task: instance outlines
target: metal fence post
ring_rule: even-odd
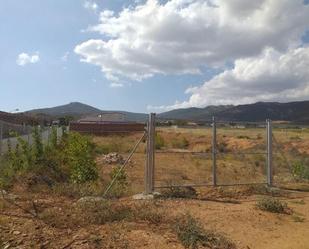
[[[273,184],[273,177],[272,152],[272,124],[270,119],[268,119],[266,120],[267,124],[267,160],[267,184],[270,188]]]
[[[216,121],[215,117],[213,117],[212,130],[212,164],[213,162],[212,168],[212,172],[213,186],[216,186],[217,184],[217,173],[216,156],[216,125]]]
[[[154,175],[155,155],[155,113],[150,113],[149,118],[147,126],[147,134],[148,132],[147,139],[147,151],[146,149],[147,154],[145,172],[145,194],[149,194],[154,192]]]

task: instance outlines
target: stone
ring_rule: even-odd
[[[77,204],[83,204],[89,202],[87,203],[92,202],[101,202],[106,201],[106,199],[102,197],[88,196],[87,196],[80,198],[77,202]]]
[[[108,164],[123,164],[125,161],[123,157],[119,154],[114,152],[115,153],[110,153],[106,155],[105,154],[102,158],[102,161]]]
[[[134,195],[133,198],[135,200],[152,200],[160,196],[161,194],[157,192],[152,192],[154,193],[148,194],[143,193]]]

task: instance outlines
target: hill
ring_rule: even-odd
[[[185,109],[177,109],[159,114],[158,117],[162,119],[177,119],[190,120],[195,121],[210,120],[213,116],[222,111],[227,110],[234,106],[230,105],[223,106],[225,105],[221,105],[219,106],[208,106],[204,108],[198,108],[194,107]]]
[[[208,106],[204,108],[196,108],[178,109],[158,114],[158,118],[162,120],[189,120],[197,122],[207,121],[211,120],[212,116],[216,116],[218,120],[227,121],[264,121],[268,118],[275,120],[303,123],[309,123],[309,101],[299,101],[297,102],[282,103],[274,102],[258,102],[253,104],[239,105],[236,106],[230,105]],[[46,117],[55,117],[72,116],[76,119],[87,116],[113,112],[99,109],[79,102],[74,102],[69,104],[48,108],[31,110],[25,113],[28,117],[29,115],[46,119]],[[126,115],[126,121],[143,121],[147,120],[148,115],[143,113],[137,113],[121,111],[115,111]]]
[[[36,109],[25,112],[25,113],[29,115],[42,116],[47,115],[51,117],[56,117],[71,116],[75,118],[73,119],[78,119],[82,117],[101,114],[106,113],[117,112],[125,114],[127,122],[128,121],[145,121],[147,118],[147,114],[140,113],[136,113],[121,111],[109,111],[101,110],[97,108],[78,102],[73,102],[68,104],[49,108]]]
[[[259,102],[252,104],[233,106],[210,106],[203,108],[193,108],[173,110],[165,113],[160,114],[159,117],[166,119],[179,119],[197,121],[202,121],[211,120],[212,116],[216,116],[218,120],[227,121],[264,121],[268,118],[273,120],[288,121],[300,123],[309,123],[309,101],[300,101],[298,102],[281,103],[275,102]]]

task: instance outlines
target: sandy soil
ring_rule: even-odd
[[[293,215],[270,213],[258,210],[255,206],[257,196],[241,196],[237,198],[223,198],[217,193],[209,193],[204,199],[196,200],[181,199],[157,200],[155,204],[171,218],[171,222],[177,215],[189,212],[207,229],[222,233],[234,242],[239,249],[308,249],[309,241],[309,193],[294,193],[280,199],[286,201],[295,214],[303,218],[303,222],[296,222]],[[1,201],[0,234],[2,248],[109,248],[183,248],[168,224],[160,224],[156,225],[145,222],[134,222],[130,221],[113,222],[101,225],[75,226],[66,222],[59,227],[30,215],[16,206]],[[35,202],[39,210],[51,207],[58,209],[60,216],[66,213],[64,209],[75,205],[73,200],[65,198],[57,198],[37,195],[32,198]],[[18,197],[16,203],[28,210],[32,210],[28,199]],[[128,198],[116,201],[126,205],[134,205],[137,201]]]

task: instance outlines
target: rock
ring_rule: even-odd
[[[85,196],[87,197],[84,197],[80,198],[77,202],[78,205],[80,205],[91,202],[97,203],[95,202],[104,202],[107,200],[101,197]]]
[[[3,198],[14,201],[18,199],[18,196],[13,194],[8,193],[4,190],[0,190],[0,196],[1,200]]]
[[[3,249],[7,249],[10,248],[10,244],[9,243],[7,244],[3,247]]]
[[[116,153],[110,153],[106,155],[105,154],[102,158],[102,161],[109,164],[122,164],[126,161],[124,159],[120,154]]]
[[[135,200],[151,200],[156,198],[160,196],[160,193],[156,192],[149,194],[145,194],[143,193],[134,195],[133,198]]]
[[[15,235],[20,235],[21,233],[21,232],[16,230],[15,232],[14,230],[12,234]]]

